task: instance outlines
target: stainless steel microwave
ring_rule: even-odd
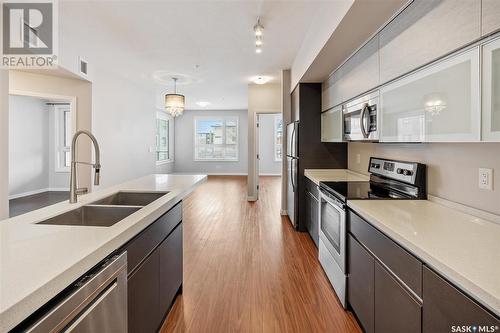
[[[379,101],[379,92],[377,91],[361,97],[346,104],[343,109],[344,129],[344,141],[378,141],[379,139],[378,107]]]

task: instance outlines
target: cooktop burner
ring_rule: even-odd
[[[402,193],[381,186],[373,182],[367,181],[343,181],[339,182],[320,182],[320,188],[328,192],[343,201],[349,200],[366,199],[409,199],[411,197]]]

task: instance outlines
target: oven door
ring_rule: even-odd
[[[345,272],[345,253],[346,231],[346,219],[345,204],[337,199],[324,192],[320,191],[320,202],[319,209],[320,223],[319,234],[320,238],[342,272]]]

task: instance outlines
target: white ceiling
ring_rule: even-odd
[[[250,77],[257,75],[268,75],[279,81],[279,70],[290,68],[308,30],[316,15],[329,3],[336,0],[324,1],[305,0],[299,1],[88,1],[67,1],[60,2],[60,33],[70,35],[86,53],[90,64],[136,81],[141,85],[156,92],[158,97],[172,90],[172,84],[159,82],[154,78],[155,74],[179,74],[189,79],[191,83],[179,86],[178,91],[186,96],[188,109],[201,109],[194,102],[201,101],[212,102],[208,109],[247,109],[247,87]],[[255,54],[253,27],[259,15],[265,28],[263,54]]]

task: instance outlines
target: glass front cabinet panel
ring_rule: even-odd
[[[482,138],[486,141],[495,141],[500,142],[500,39],[497,39],[483,46],[483,69],[482,73],[483,83],[482,87],[483,91],[482,116]]]
[[[341,106],[337,106],[321,114],[321,142],[343,142],[343,115]]]
[[[479,47],[476,47],[467,51],[445,59],[408,75],[381,88],[381,127],[380,142],[472,142],[479,141],[481,128]]]

